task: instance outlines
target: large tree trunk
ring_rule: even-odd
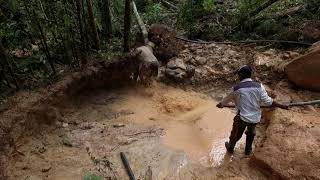
[[[129,52],[130,49],[129,44],[130,29],[131,23],[131,0],[125,0],[125,7],[124,24],[124,42],[123,46],[124,52]]]
[[[101,7],[102,21],[103,21],[102,24],[103,31],[104,37],[108,37],[106,38],[110,39],[112,35],[112,22],[111,17],[110,4],[110,0],[103,0],[102,3]]]
[[[144,40],[145,45],[147,45],[149,41],[148,38],[148,32],[146,27],[138,12],[134,1],[132,1],[133,10],[138,23],[142,33]]]
[[[92,0],[87,0],[87,6],[89,21],[90,26],[94,40],[95,49],[99,50],[100,48],[100,41],[96,26],[94,18],[93,9]]]
[[[7,67],[11,76],[14,81],[16,88],[19,89],[19,87],[16,77],[8,60],[6,52],[2,44],[1,39],[0,40],[0,59],[3,60]],[[4,67],[2,63],[3,62],[0,62],[3,69],[4,71]],[[6,79],[7,83],[8,81],[8,79],[7,81],[6,76],[3,77]]]

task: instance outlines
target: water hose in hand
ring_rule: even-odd
[[[285,104],[288,105],[289,107],[300,106],[313,105],[320,104],[320,100],[315,100],[311,101],[301,102],[296,102]],[[234,105],[226,105],[223,107],[233,108],[236,106]],[[261,106],[261,108],[275,108],[272,106]]]

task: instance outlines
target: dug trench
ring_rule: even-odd
[[[237,65],[226,66],[218,72],[213,70],[209,71],[216,80],[210,79],[210,87],[215,86],[215,90],[206,88],[203,81],[197,81],[197,77],[206,76],[200,68],[207,66],[200,66],[194,78],[201,86],[192,86],[186,85],[172,86],[156,80],[150,87],[142,87],[131,80],[132,74],[137,69],[136,65],[129,60],[121,60],[110,64],[97,64],[88,68],[84,71],[69,75],[50,87],[38,91],[19,93],[10,100],[10,109],[1,113],[1,117],[10,131],[15,147],[7,149],[5,159],[5,172],[9,179],[82,179],[93,174],[108,179],[129,179],[120,159],[120,152],[124,152],[137,179],[148,179],[148,169],[152,169],[152,179],[319,179],[320,154],[319,150],[320,134],[319,109],[310,107],[302,108],[294,108],[289,111],[276,109],[265,110],[262,121],[258,127],[254,153],[250,158],[243,155],[244,143],[240,141],[233,156],[226,154],[223,143],[228,139],[234,113],[232,109],[216,109],[215,105],[221,98],[230,86],[229,76],[224,78],[223,72]],[[270,86],[275,97],[284,101],[305,100],[318,95],[310,92],[293,90],[285,80]],[[186,50],[195,53],[203,53],[196,49],[204,48],[194,45]],[[212,61],[217,69],[221,68],[217,61]],[[222,47],[218,48],[230,48],[235,55],[233,47]],[[186,52],[182,52],[181,56],[186,56]],[[240,62],[236,57],[235,61]]]

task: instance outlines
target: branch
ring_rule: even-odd
[[[132,1],[133,9],[135,16],[141,30],[144,40],[145,45],[147,45],[149,41],[148,38],[148,32],[146,27],[138,12],[134,1]]]
[[[266,2],[254,10],[248,13],[248,16],[247,14],[246,18],[250,18],[255,16],[265,9],[272,5],[273,4],[279,0],[270,0]]]
[[[313,44],[308,43],[292,41],[278,40],[252,40],[244,41],[226,42],[222,42],[210,41],[194,40],[190,40],[182,37],[178,37],[176,36],[175,38],[180,40],[192,43],[203,44],[213,44],[211,43],[218,44],[238,44],[255,43],[263,43],[267,42],[272,43],[282,43],[293,44],[306,46],[310,46]]]
[[[168,8],[175,10],[175,11],[178,10],[178,7],[172,4],[165,0],[160,0],[161,3]]]

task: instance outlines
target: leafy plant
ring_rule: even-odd
[[[214,0],[203,0],[203,6],[204,10],[205,10],[209,12],[213,11],[215,9]]]
[[[158,22],[161,18],[162,8],[160,3],[158,3],[148,6],[146,12],[145,16],[147,19],[145,20],[149,23],[147,24],[152,24]]]

